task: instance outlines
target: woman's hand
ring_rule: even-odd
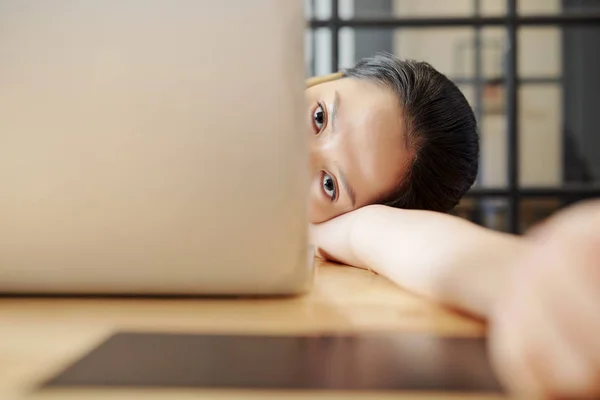
[[[600,201],[579,206],[561,213],[538,229],[531,237],[532,247],[530,251],[515,261],[515,267],[502,298],[497,303],[491,317],[490,346],[493,363],[501,379],[508,388],[519,394],[541,397],[560,397],[571,398],[600,397]]]
[[[322,257],[359,267],[372,269],[404,287],[438,301],[458,307],[490,319],[490,347],[493,364],[505,385],[517,393],[537,396],[600,397],[600,202],[579,206],[561,213],[527,238],[514,237],[483,229],[458,218],[424,211],[398,210],[380,206],[367,207],[310,228],[312,243],[319,248]]]
[[[316,225],[311,224],[309,228],[311,245],[315,246],[315,254],[316,256],[327,260],[354,266],[361,266],[362,262],[357,257],[352,248],[352,236],[356,226],[356,220],[369,213],[369,207],[365,207],[341,216],[327,222]]]

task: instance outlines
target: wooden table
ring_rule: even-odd
[[[191,398],[216,398],[220,399],[241,398],[281,398],[283,394],[292,398],[340,399],[367,398],[371,399],[398,398],[398,393],[378,393],[298,392],[199,390],[102,390],[79,392],[54,390],[38,391],[39,384],[88,352],[116,331],[173,332],[270,335],[361,334],[368,332],[405,332],[434,334],[443,336],[480,337],[486,332],[482,323],[441,307],[402,290],[384,278],[368,271],[326,264],[318,262],[315,285],[311,293],[303,297],[270,299],[150,299],[128,298],[0,298],[0,398],[5,399],[22,396],[28,398],[43,399],[82,398],[89,399],[112,398],[126,399]],[[448,393],[418,393],[419,398],[449,398]],[[455,398],[498,398],[494,395],[459,394]],[[416,392],[403,394],[412,399]]]

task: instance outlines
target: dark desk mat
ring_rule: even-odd
[[[471,338],[448,338],[420,335],[385,334],[348,336],[268,336],[132,333],[117,333],[45,384],[45,388],[105,387],[110,388],[139,387],[226,388],[340,390],[405,390],[501,392],[500,387],[488,363],[484,340]]]

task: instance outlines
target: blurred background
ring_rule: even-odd
[[[380,51],[390,52],[400,57],[427,61],[454,81],[463,91],[474,109],[479,121],[481,141],[480,173],[476,184],[454,212],[484,226],[508,232],[522,232],[562,207],[580,200],[600,196],[600,40],[600,0],[304,0],[308,23],[305,37],[306,65],[310,75],[323,75],[353,65],[357,60]]]

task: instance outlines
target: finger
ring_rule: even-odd
[[[588,235],[571,233],[557,236],[557,240],[550,241],[539,247],[537,251],[539,257],[544,259],[539,263],[544,265],[544,269],[538,271],[541,290],[540,294],[542,303],[552,310],[554,319],[561,322],[559,328],[569,340],[579,344],[596,363],[600,364],[600,248],[594,245],[594,240],[590,240]],[[600,238],[600,225],[597,229]]]
[[[512,346],[520,351],[520,355],[513,356],[513,363],[521,357],[523,376],[516,377],[515,388],[521,392],[525,390],[545,395],[564,395],[581,397],[587,395],[597,394],[598,370],[598,363],[589,353],[597,343],[597,334],[588,335],[584,341],[572,335],[573,327],[566,316],[580,325],[585,325],[589,321],[582,321],[576,307],[582,304],[589,310],[589,303],[581,301],[581,285],[568,286],[575,281],[573,274],[566,275],[563,266],[574,258],[560,256],[559,245],[554,246],[539,246],[532,253],[521,271],[522,279],[515,285],[517,289],[513,295],[511,307],[505,311],[520,316],[513,330],[521,332],[518,336],[513,332]],[[598,314],[592,320],[598,320]],[[577,332],[590,332],[577,330]]]
[[[507,281],[507,287],[502,300],[497,303],[493,311],[490,323],[490,339],[489,344],[492,364],[501,382],[510,392],[522,394],[533,394],[542,392],[542,387],[529,363],[524,362],[524,355],[528,349],[529,327],[526,315],[527,311],[524,306],[528,301],[528,297],[530,293],[528,282],[531,274],[531,268],[525,268],[529,263],[530,254],[513,268],[514,272]]]
[[[594,382],[589,363],[572,349],[572,343],[567,343],[557,332],[547,315],[538,309],[533,312],[532,307],[519,314],[507,312],[495,325],[496,347],[493,351],[495,366],[501,380],[510,392],[529,397],[552,397],[556,396],[583,397],[594,393]]]
[[[512,312],[512,308],[495,312],[494,318],[490,325],[490,338],[488,343],[492,366],[496,374],[503,385],[509,392],[520,394],[527,394],[542,393],[542,388],[535,376],[529,364],[523,362],[523,357],[526,347],[522,330],[524,326],[520,321],[523,319],[517,314]]]
[[[571,273],[549,278],[553,280],[540,294],[547,308],[551,310],[553,319],[559,323],[558,328],[568,340],[578,344],[590,358],[600,365],[600,302],[597,298],[600,287],[591,288],[588,282],[582,282],[581,277]]]
[[[524,363],[529,364],[538,385],[542,387],[543,395],[577,397],[589,396],[595,393],[596,379],[594,363],[589,359],[586,347],[565,335],[561,319],[556,316],[555,309],[542,305],[539,300],[535,311],[529,306],[530,312],[526,313],[528,327],[524,355]]]

